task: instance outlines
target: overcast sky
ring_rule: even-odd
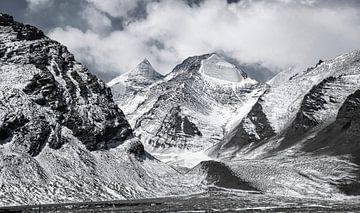
[[[106,81],[122,73],[132,69],[144,58],[148,59],[158,71],[164,74],[170,72],[175,65],[189,56],[213,52],[221,52],[244,63],[262,63],[271,68],[278,68],[282,69],[295,64],[302,69],[314,65],[320,59],[329,59],[341,54],[360,48],[360,1],[352,0],[301,0],[297,1],[285,0],[262,1],[252,0],[144,0],[0,0],[0,10],[14,16],[19,21],[32,24],[43,30],[50,37],[66,45],[79,61],[87,65],[91,71]]]

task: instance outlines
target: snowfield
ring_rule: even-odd
[[[305,71],[297,72],[294,67],[280,74],[266,84],[256,82],[240,69],[214,53],[189,57],[164,76],[155,71],[148,60],[142,61],[137,67],[106,84],[94,76],[67,51],[66,47],[48,38],[37,28],[15,22],[11,16],[0,13],[0,206],[5,206],[72,202],[63,208],[93,205],[77,203],[88,201],[109,201],[95,204],[101,206],[114,200],[122,207],[128,208],[121,200],[130,199],[155,198],[167,201],[160,204],[151,201],[148,207],[158,210],[169,210],[167,204],[183,210],[204,209],[211,211],[259,210],[293,210],[300,206],[307,210],[359,210],[360,179],[359,175],[360,151],[358,139],[360,135],[360,51],[355,51],[321,63]],[[146,204],[133,201],[132,209]]]
[[[208,159],[206,150],[223,139],[224,135],[246,114],[264,91],[266,86],[246,77],[245,73],[215,54],[191,57],[178,66],[163,79],[154,81],[151,85],[144,84],[135,90],[136,96],[131,96],[128,92],[121,96],[115,95],[120,93],[116,84],[127,85],[128,88],[136,88],[132,82],[141,82],[139,81],[127,81],[129,75],[134,76],[138,79],[158,79],[152,67],[149,63],[145,67],[142,62],[135,69],[116,78],[107,84],[111,86],[117,104],[124,112],[134,130],[135,135],[139,137],[146,148],[150,153],[173,165],[192,167],[202,161]],[[225,79],[220,76],[229,76],[229,79]]]

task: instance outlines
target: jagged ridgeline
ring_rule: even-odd
[[[82,65],[75,60],[73,55],[67,51],[66,47],[48,38],[41,31],[34,27],[15,22],[11,16],[0,14],[0,21],[0,207],[4,205],[67,202],[90,200],[112,200],[164,196],[174,193],[184,194],[199,190],[196,186],[184,183],[175,170],[146,153],[142,144],[133,135],[132,130],[123,113],[113,101],[110,89],[93,75]]]
[[[290,70],[279,74],[266,84],[253,80],[241,69],[215,53],[190,57],[186,59],[165,76],[155,71],[148,60],[144,60],[134,69],[109,82],[114,96],[105,84],[74,59],[64,46],[48,38],[37,28],[15,22],[11,16],[0,14],[0,205],[46,203],[162,197],[204,192],[210,188],[227,188],[263,193],[270,198],[274,195],[320,198],[343,199],[346,194],[359,195],[359,163],[360,51],[341,55],[331,60],[321,61],[314,67],[295,73]],[[158,160],[144,150],[144,146],[154,155],[168,164]]]
[[[0,19],[1,30],[0,45],[0,60],[1,64],[0,75],[0,84],[1,88],[0,137],[1,144],[12,143],[11,149],[21,152],[26,152],[32,156],[38,155],[46,144],[51,148],[58,149],[69,140],[64,133],[65,128],[69,130],[90,150],[105,149],[116,146],[132,135],[132,131],[122,112],[113,102],[111,92],[102,81],[98,79],[79,63],[75,61],[74,56],[68,52],[66,47],[44,36],[43,32],[31,26],[15,22],[11,16],[1,14]]]
[[[229,62],[217,53],[188,57],[165,76],[158,74],[146,59],[134,69],[114,79],[108,83],[113,92],[115,101],[124,112],[133,128],[136,135],[150,152],[166,162],[189,167],[194,166],[202,160],[207,160],[205,150],[222,140],[225,133],[231,129],[232,125],[250,110],[251,106],[266,88],[266,85],[249,78],[243,70]],[[195,157],[189,159],[189,154]]]
[[[341,55],[331,60],[321,61],[315,66],[306,70],[292,75],[278,84],[270,82],[270,89],[263,94],[252,108],[249,113],[234,130],[232,134],[229,134],[227,139],[220,143],[215,154],[221,153],[225,150],[232,150],[234,155],[241,152],[243,154],[256,152],[262,154],[268,152],[272,154],[291,148],[304,151],[316,151],[315,146],[318,149],[331,150],[326,153],[332,153],[350,154],[357,159],[359,158],[355,150],[359,150],[357,140],[356,122],[356,116],[346,116],[350,120],[334,133],[335,126],[333,122],[343,122],[345,114],[354,114],[351,110],[360,106],[357,103],[357,92],[360,88],[360,51],[354,51],[349,53]],[[278,74],[273,80],[273,82],[280,78],[285,78],[287,72]],[[322,133],[322,146],[314,140],[319,138]],[[350,106],[348,99],[352,100],[352,108],[346,107],[346,104]],[[343,136],[343,138],[338,137],[330,136],[332,134],[338,134]],[[347,141],[345,144],[343,140]]]

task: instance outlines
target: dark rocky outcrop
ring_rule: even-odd
[[[143,144],[138,140],[134,139],[136,140],[131,140],[130,144],[127,151],[128,151],[128,153],[132,154],[137,157],[139,158],[143,158],[146,154]]]
[[[358,90],[348,97],[340,109],[337,116],[336,120],[331,124],[318,133],[315,137],[307,141],[306,145],[303,148],[304,151],[311,152],[333,154],[333,155],[350,154],[354,157],[355,162],[360,163],[360,97],[360,90]]]
[[[178,106],[171,109],[170,111],[163,120],[161,125],[158,131],[153,139],[149,142],[156,147],[170,147],[174,145],[170,142],[169,144],[167,141],[176,141],[178,142],[177,146],[180,148],[185,148],[186,144],[186,141],[195,136],[202,136],[202,134],[198,128],[195,124],[191,122],[187,116],[182,114],[180,106]]]
[[[245,73],[216,54],[206,54],[187,58],[173,69],[164,79],[148,87],[145,92],[136,93],[137,101],[127,103],[123,101],[118,102],[121,107],[128,108],[126,112],[134,127],[135,134],[139,136],[144,144],[149,144],[158,150],[167,149],[185,149],[191,151],[198,151],[203,150],[220,141],[224,135],[223,129],[225,124],[236,110],[249,100],[260,96],[261,92],[267,86],[247,78]],[[228,64],[227,70],[237,80],[222,78],[215,73],[221,73],[222,65]],[[212,121],[214,116],[219,116],[218,121]]]
[[[282,150],[291,146],[295,144],[306,137],[307,134],[311,133],[310,129],[311,130],[316,127],[320,124],[316,119],[314,115],[317,111],[323,109],[325,104],[328,102],[324,98],[324,94],[323,92],[324,88],[328,87],[329,83],[336,81],[336,78],[331,76],[325,79],[318,84],[313,87],[305,96],[302,102],[299,110],[296,115],[296,117],[290,126],[285,130],[285,136],[277,150]]]
[[[6,14],[0,14],[0,25],[3,26],[11,26],[12,28],[17,34],[16,36],[18,40],[30,40],[28,41],[40,39],[45,37],[44,33],[40,30],[33,26],[27,25],[21,24],[23,23],[14,22],[13,17],[10,16]]]
[[[261,102],[261,98],[252,108],[248,115],[240,123],[233,131],[232,133],[228,135],[225,143],[216,145],[219,147],[214,148],[215,152],[220,152],[221,154],[221,149],[234,149],[239,150],[246,146],[250,145],[253,149],[265,143],[267,140],[276,135],[274,131],[270,125],[268,120],[262,109]],[[255,127],[256,134],[246,131],[247,127],[246,128],[247,122],[251,122]],[[212,153],[215,154],[217,153]]]
[[[322,130],[313,138],[307,141],[303,148],[303,151],[309,152],[315,155],[351,155],[354,163],[360,165],[360,94],[360,90],[358,90],[348,97],[340,109],[337,116],[336,120],[331,124]],[[354,171],[357,177],[351,181],[343,181],[338,184],[338,188],[346,194],[351,195],[360,195],[360,170]]]
[[[132,136],[132,131],[123,113],[113,101],[110,89],[93,75],[83,66],[74,60],[74,56],[68,52],[66,47],[48,38],[37,28],[16,22],[10,16],[2,14],[0,18],[0,33],[4,35],[0,40],[0,50],[6,50],[0,53],[0,62],[4,65],[16,66],[20,68],[7,71],[5,68],[2,72],[10,72],[5,75],[22,76],[22,92],[18,91],[18,87],[9,88],[3,91],[8,99],[3,102],[16,101],[22,104],[17,106],[16,112],[24,112],[17,115],[12,115],[10,106],[4,109],[0,119],[0,139],[2,143],[11,141],[33,156],[38,155],[47,142],[52,149],[59,149],[67,141],[62,135],[65,127],[90,150],[107,149],[119,145],[126,139]],[[13,85],[20,83],[14,80]]]
[[[252,186],[248,183],[237,176],[235,174],[227,165],[221,162],[210,160],[212,161],[204,161],[199,164],[190,171],[188,172],[193,173],[205,174],[205,184],[212,185],[212,184],[219,187],[236,189],[247,190],[252,190],[257,191],[257,189]]]

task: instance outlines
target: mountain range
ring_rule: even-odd
[[[222,140],[232,124],[239,120],[250,110],[251,106],[265,89],[266,85],[255,81],[247,77],[245,73],[216,54],[207,54],[188,58],[173,69],[170,73],[163,77],[155,71],[147,61],[141,62],[135,69],[116,78],[108,83],[113,93],[115,102],[125,111],[126,116],[134,130],[135,134],[152,154],[171,164],[178,165],[195,166],[203,156],[206,160],[206,155],[203,151]],[[222,77],[225,71],[226,78]]]
[[[216,53],[193,56],[186,59],[166,75],[159,74],[145,58],[137,67],[105,84],[78,62],[65,46],[47,37],[37,28],[16,22],[10,15],[0,14],[0,205],[6,205],[161,197],[197,193],[209,190],[213,187],[235,189],[243,192],[270,193],[278,195],[333,199],[343,199],[360,193],[359,175],[360,97],[360,51],[354,51],[329,60],[322,61],[304,71],[291,69],[281,72],[267,82],[259,82],[249,77],[244,68],[235,64],[226,57]]]

